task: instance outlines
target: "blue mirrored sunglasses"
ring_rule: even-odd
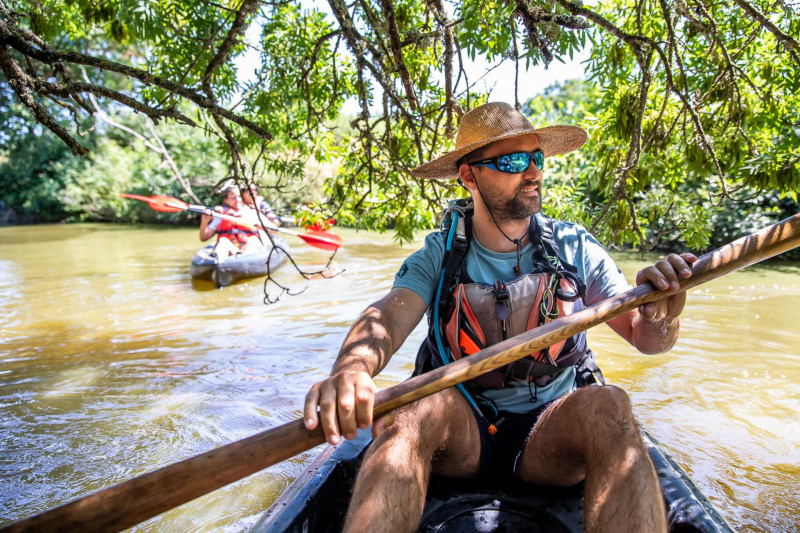
[[[526,171],[529,167],[532,161],[539,170],[543,170],[544,156],[542,150],[538,150],[533,152],[516,152],[482,160],[468,163],[471,166],[486,166],[490,168],[501,172],[514,174]]]

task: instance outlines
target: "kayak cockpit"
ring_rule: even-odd
[[[487,486],[475,480],[454,479],[432,476],[418,533],[434,533],[523,531],[530,532],[583,532],[583,485],[564,488],[535,486],[521,482],[500,488]],[[253,527],[251,533],[303,532],[330,533],[341,531],[357,471],[371,438],[368,432],[362,430],[356,439],[326,449],[290,486]],[[667,509],[670,531],[674,533],[729,533],[733,530],[713,506],[669,455],[664,452],[652,436],[645,432],[644,437],[656,469]]]

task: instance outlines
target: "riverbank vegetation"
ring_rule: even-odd
[[[190,202],[215,203],[214,189],[225,181],[255,181],[279,210],[321,218],[334,215],[340,224],[394,232],[401,241],[434,224],[445,198],[463,194],[455,184],[423,183],[409,176],[413,167],[452,147],[460,114],[486,100],[467,61],[478,57],[491,66],[509,60],[520,68],[547,65],[591,46],[586,80],[554,85],[542,95],[528,94],[514,79],[516,104],[537,125],[571,123],[583,126],[591,140],[578,154],[547,161],[547,213],[585,224],[610,246],[705,249],[797,212],[800,171],[800,8],[791,2],[615,1],[592,7],[568,1],[433,0],[330,1],[324,5],[294,2],[176,0],[168,2],[0,0],[0,205],[8,222],[91,220],[131,222],[191,223],[188,215],[157,213],[116,196],[121,192],[176,195]],[[252,77],[240,71],[236,60],[254,47],[259,60]],[[255,46],[244,39],[249,26],[261,30]],[[359,109],[353,117],[343,113],[347,101]]]

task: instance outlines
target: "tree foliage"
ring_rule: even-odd
[[[604,242],[621,244],[626,242],[639,244],[644,248],[678,250],[685,246],[698,250],[710,247],[717,247],[763,227],[773,221],[800,212],[800,205],[788,195],[766,191],[758,192],[753,186],[745,185],[739,200],[709,194],[708,176],[702,173],[675,173],[681,179],[668,179],[656,189],[649,183],[658,183],[658,178],[645,175],[643,166],[634,175],[638,178],[644,174],[649,182],[642,186],[645,192],[634,193],[634,204],[641,224],[648,229],[649,240],[644,243],[637,241],[638,236],[632,227],[626,204],[617,205],[618,211],[609,218],[609,223],[598,227],[598,236]],[[548,160],[545,173],[546,199],[544,209],[549,215],[591,226],[613,193],[607,181],[596,178],[608,171],[603,167],[608,147],[607,140],[594,135],[580,152],[570,157]],[[548,123],[561,123],[572,119],[591,131],[593,123],[606,112],[601,90],[594,82],[575,80],[555,84],[522,106],[522,112],[532,119]]]
[[[443,199],[460,193],[453,184],[424,183],[411,178],[410,169],[452,147],[459,115],[485,100],[468,65],[470,59],[482,58],[491,65],[510,60],[521,70],[572,56],[587,45],[593,46],[587,69],[591,80],[560,113],[549,113],[535,102],[526,106],[536,124],[577,121],[590,132],[590,143],[580,154],[547,162],[563,185],[551,188],[551,210],[582,221],[609,241],[649,247],[677,235],[696,248],[710,242],[714,220],[726,209],[795,197],[800,184],[800,115],[800,20],[797,3],[741,0],[717,3],[700,0],[615,0],[592,7],[567,0],[355,0],[330,0],[323,6],[287,1],[129,0],[71,1],[0,0],[0,110],[7,139],[16,135],[20,124],[32,119],[55,135],[76,155],[95,148],[80,137],[92,124],[91,92],[105,110],[132,110],[155,121],[167,120],[207,132],[229,176],[237,180],[257,180],[268,174],[277,188],[304,180],[303,166],[310,160],[337,165],[315,207],[333,210],[341,221],[378,229],[393,227],[402,240],[433,222]],[[237,72],[235,59],[246,51],[245,30],[254,25],[260,27],[260,67],[251,81]],[[356,101],[360,110],[347,127],[337,130],[346,101]],[[516,85],[515,101],[528,96]],[[42,179],[62,179],[44,173]]]
[[[587,151],[595,163],[583,174],[594,193],[591,228],[604,228],[616,242],[628,242],[650,248],[666,235],[677,234],[692,247],[701,248],[709,242],[719,210],[737,204],[749,205],[763,195],[789,195],[796,201],[796,192],[800,187],[800,114],[797,110],[800,90],[797,8],[778,3],[768,18],[760,6],[741,0],[730,3],[660,2],[627,3],[627,10],[607,6],[596,13],[568,4],[569,12],[592,19],[602,31],[616,38],[595,38],[588,72],[598,88],[599,105],[586,125],[593,139]],[[783,20],[789,35],[770,20]]]

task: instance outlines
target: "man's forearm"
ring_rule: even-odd
[[[339,354],[331,372],[331,375],[344,371],[363,371],[374,377],[385,367],[394,351],[388,324],[380,310],[373,306],[367,309],[351,328],[340,350]]]
[[[666,318],[659,320],[651,320],[646,318],[637,312],[632,329],[633,335],[633,345],[641,352],[647,354],[656,354],[665,352],[671,348],[675,343],[678,337],[679,331],[679,318]]]

